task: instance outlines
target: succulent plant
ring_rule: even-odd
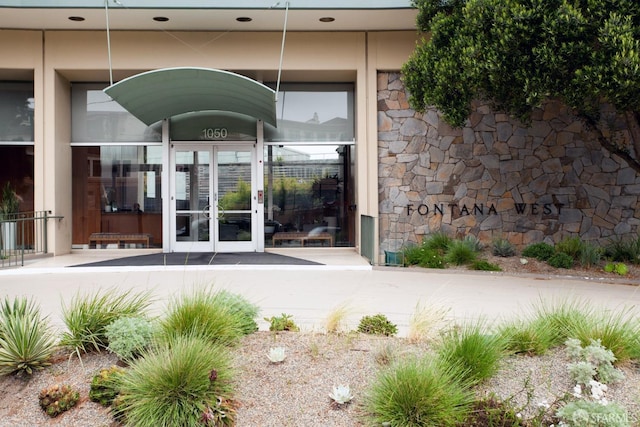
[[[339,385],[333,387],[333,391],[328,395],[336,405],[343,405],[348,403],[354,398],[350,390],[350,387],[346,385]]]
[[[70,409],[75,406],[79,399],[79,393],[69,385],[61,385],[58,384],[42,389],[39,395],[39,402],[42,409],[51,417],[55,417],[61,413]]]
[[[267,356],[269,360],[273,363],[278,363],[282,362],[286,358],[285,349],[284,347],[274,347],[276,348],[271,348]]]
[[[118,378],[125,370],[117,366],[113,366],[108,369],[101,369],[99,373],[93,377],[89,393],[90,400],[98,403],[106,407],[111,405],[119,393]]]

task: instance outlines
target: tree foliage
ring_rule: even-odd
[[[633,122],[631,132],[636,131],[636,143],[640,144],[637,129],[640,107],[640,2],[636,0],[413,0],[419,11],[417,28],[426,35],[402,69],[412,107],[421,112],[428,106],[435,106],[442,112],[445,120],[455,126],[463,126],[471,110],[471,102],[475,99],[490,101],[497,110],[505,111],[526,122],[533,109],[541,106],[545,99],[558,99],[569,107],[593,129],[599,132],[600,142],[608,149],[640,167],[633,153],[640,154],[640,150],[633,147],[616,145],[606,132],[599,129],[601,106],[607,104]]]

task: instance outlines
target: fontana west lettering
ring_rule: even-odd
[[[415,212],[424,216],[431,214],[436,215],[445,215],[445,213],[449,213],[454,216],[481,215],[497,215],[498,213],[495,204],[474,203],[471,207],[463,203],[462,205],[453,203],[447,204],[442,203],[436,204],[431,205],[423,204],[416,205],[412,204],[406,204],[407,215],[410,216]],[[514,202],[514,208],[517,215],[560,215],[564,204],[560,203],[520,203]]]

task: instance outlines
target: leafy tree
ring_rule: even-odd
[[[428,105],[438,107],[447,122],[455,126],[463,125],[471,110],[470,104],[474,99],[490,101],[496,110],[505,111],[526,122],[534,108],[539,107],[545,99],[556,99],[571,107],[588,128],[595,131],[602,146],[621,157],[640,173],[640,33],[640,2],[636,0],[413,0],[418,10],[417,27],[425,36],[402,69],[412,108],[423,112]],[[612,106],[626,120],[630,135],[627,144],[613,137],[602,113],[604,105]]]

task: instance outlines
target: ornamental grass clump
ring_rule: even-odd
[[[499,325],[498,332],[504,339],[506,350],[517,354],[524,354],[532,356],[543,355],[551,348],[556,345],[556,332],[549,323],[540,319],[519,319]]]
[[[445,364],[451,366],[458,366],[465,380],[473,384],[477,384],[489,378],[495,374],[505,353],[506,343],[504,337],[499,334],[492,334],[488,332],[486,327],[482,321],[451,328],[442,335],[441,342],[437,344],[435,349],[439,359]]]
[[[23,373],[32,374],[34,370],[39,370],[50,365],[49,361],[56,345],[56,339],[46,319],[41,317],[39,308],[33,301],[23,297],[17,297],[11,300],[6,296],[0,306],[0,374]]]
[[[120,380],[120,395],[118,399],[118,409],[128,424],[143,427],[170,426],[193,427],[202,426],[203,421],[219,415],[221,410],[232,423],[233,406],[231,401],[232,393],[232,358],[226,346],[204,339],[200,333],[192,335],[186,334],[175,336],[146,352],[132,363]]]
[[[460,426],[468,418],[474,398],[471,387],[457,367],[444,364],[436,359],[411,357],[403,359],[389,368],[381,371],[373,381],[362,397],[366,425],[377,426],[383,425],[411,427],[433,426],[444,427]]]
[[[472,263],[477,258],[479,251],[472,240],[452,240],[448,247],[444,259],[446,263],[456,265],[463,265]]]
[[[226,291],[214,291],[210,286],[196,289],[190,293],[182,294],[170,302],[166,316],[159,323],[160,334],[159,339],[166,339],[181,335],[192,335],[199,336],[207,341],[224,345],[235,345],[248,329],[254,329],[248,326],[251,314],[240,308],[238,304],[229,304],[230,298]]]
[[[104,291],[98,291],[93,294],[75,294],[68,307],[63,301],[62,316],[67,329],[62,335],[61,344],[72,348],[79,358],[82,353],[107,349],[109,343],[106,333],[107,326],[120,317],[144,317],[146,311],[151,304],[150,291],[135,293],[131,290],[121,291],[114,288]]]

